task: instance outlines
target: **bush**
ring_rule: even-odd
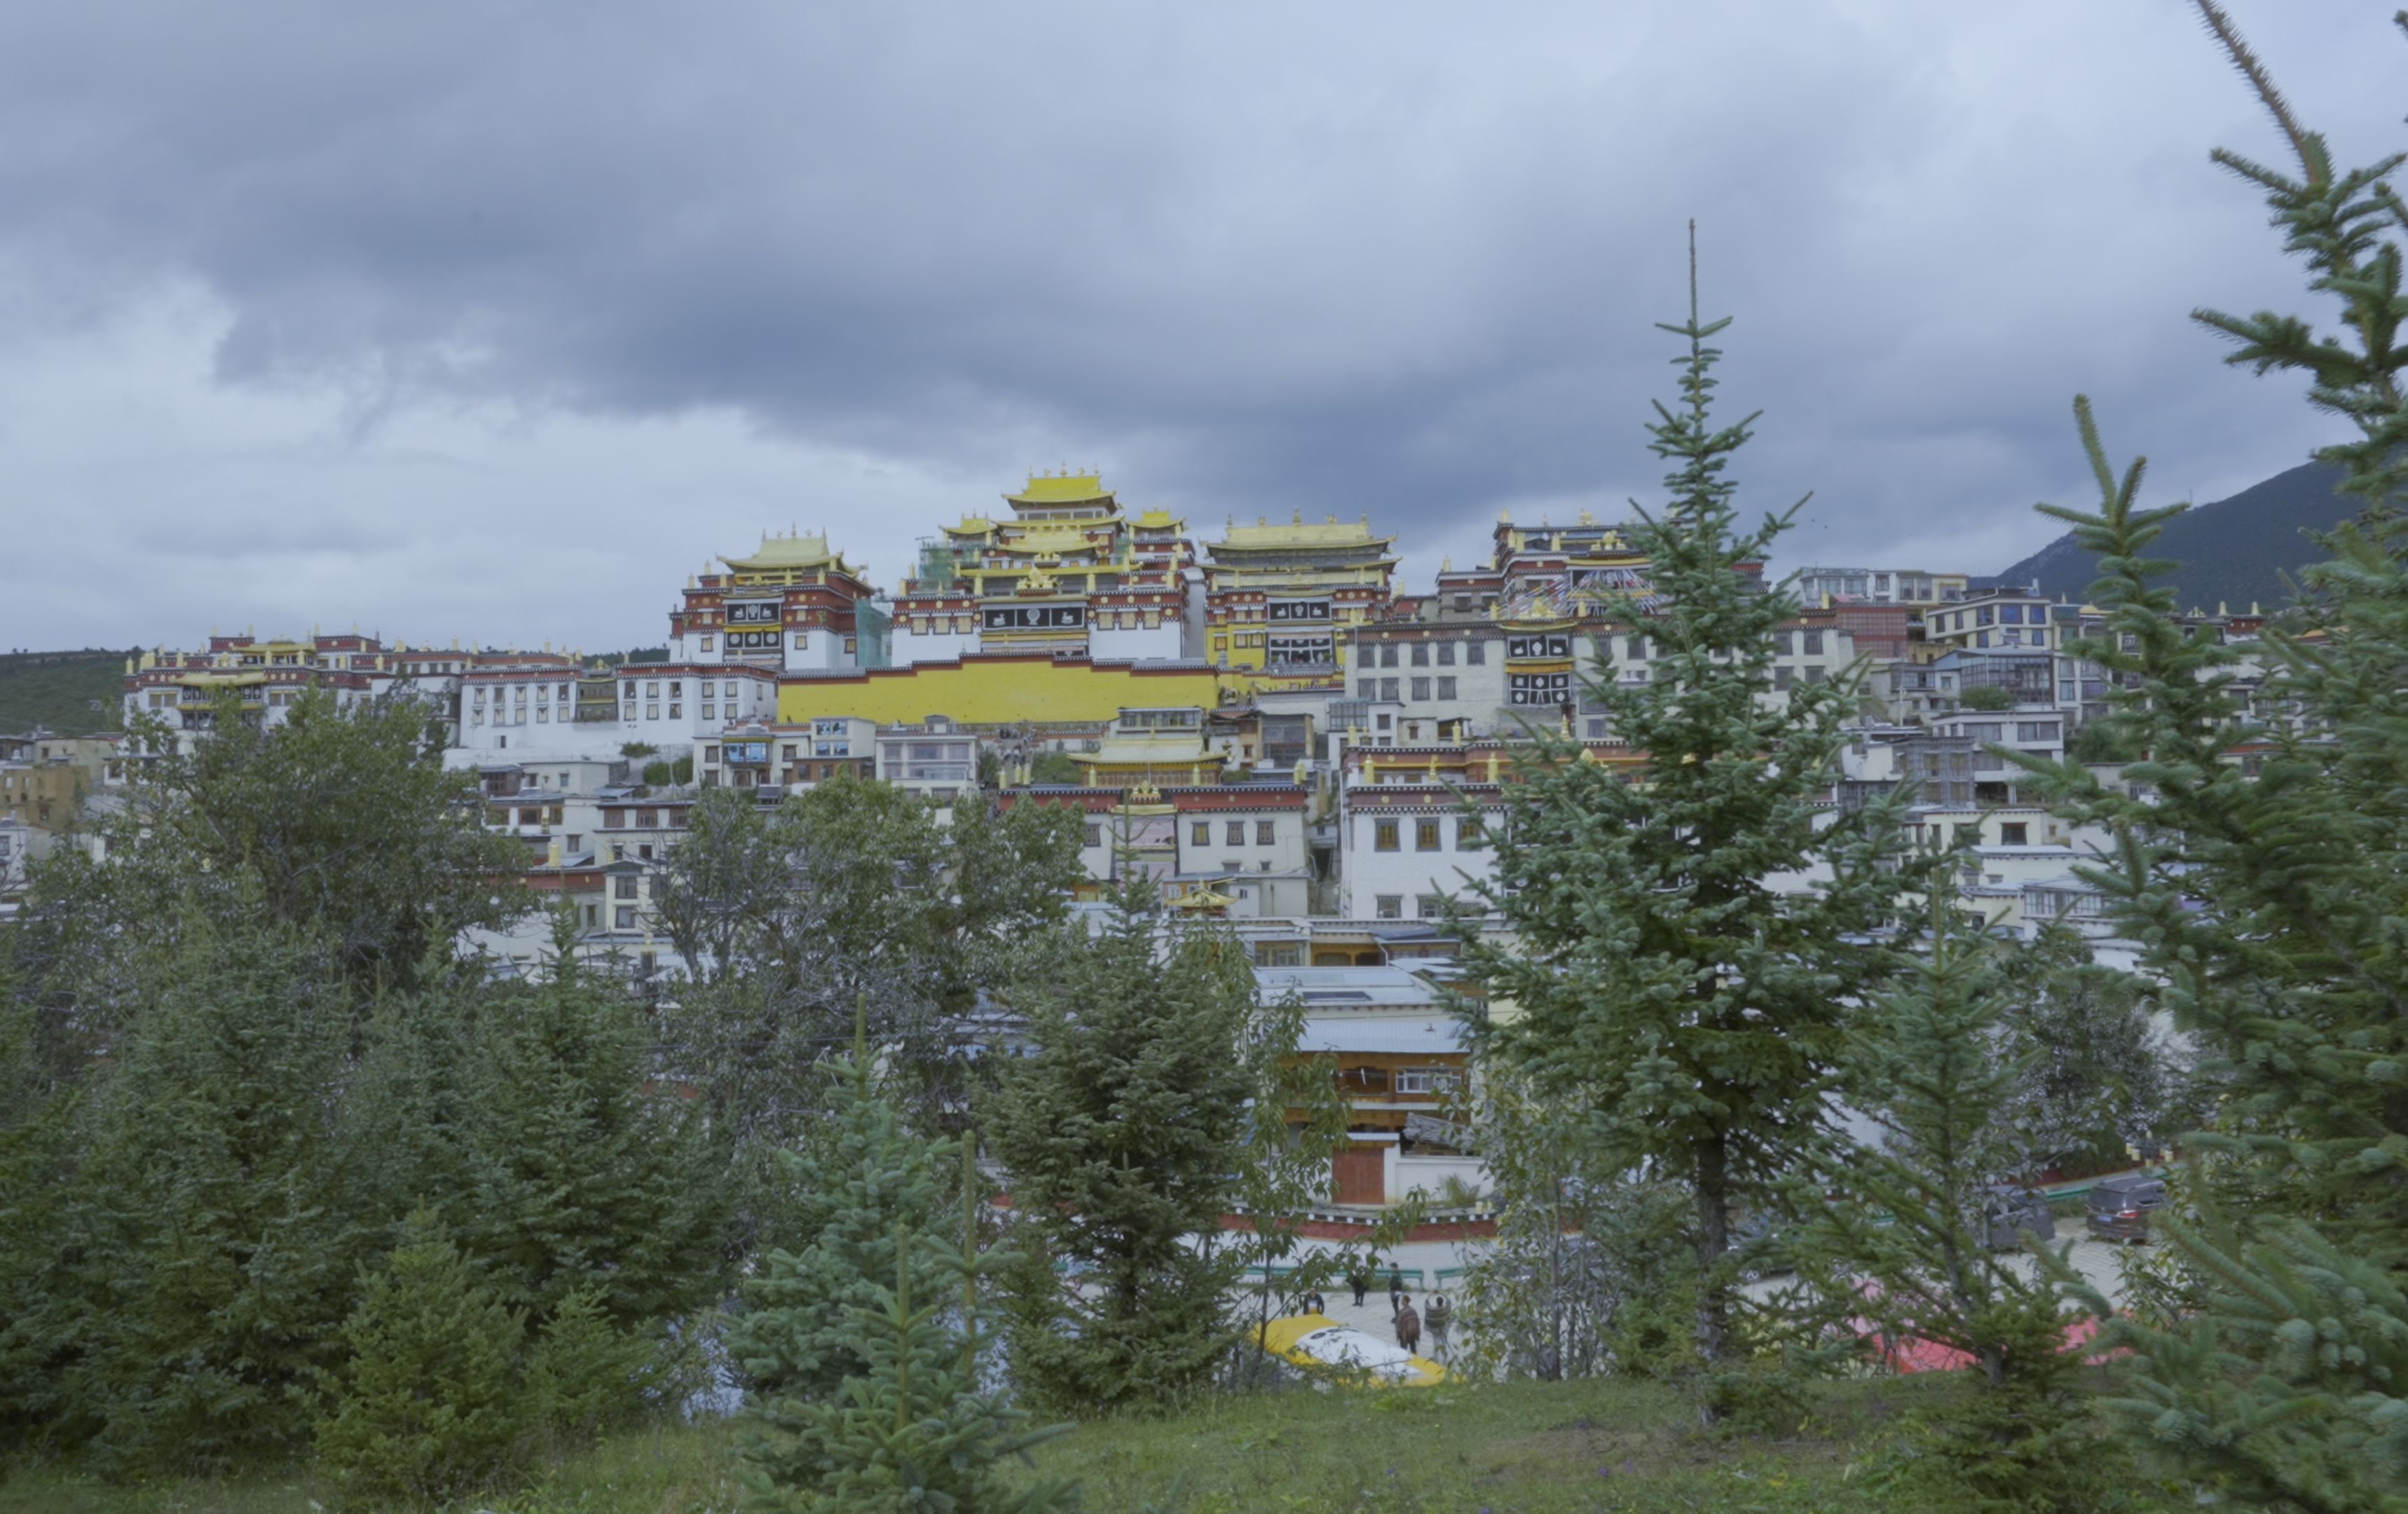
[[[581,1286],[564,1298],[538,1334],[527,1362],[526,1387],[531,1411],[552,1435],[564,1441],[583,1443],[633,1420],[665,1384],[669,1374],[654,1342],[621,1330],[612,1323],[599,1291]]]
[[[430,1213],[413,1214],[398,1247],[380,1271],[365,1279],[364,1296],[341,1330],[351,1357],[316,1432],[322,1465],[346,1494],[372,1505],[394,1499],[437,1500],[493,1480],[519,1456],[531,1426],[527,1399],[515,1377],[525,1317],[502,1305],[473,1276]]]
[[[2015,701],[2011,691],[2000,685],[1984,685],[1963,689],[1958,702],[1964,710],[1989,712],[2003,711],[2012,708]]]

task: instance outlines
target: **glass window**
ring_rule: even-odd
[[[1819,629],[1811,629],[1802,632],[1803,652],[1808,655],[1821,655],[1824,651],[1824,632]]]
[[[1100,823],[1088,823],[1083,828],[1083,844],[1090,847],[1100,846],[1103,843],[1103,829]]]
[[[1357,645],[1357,667],[1371,667],[1376,665],[1375,648],[1367,642]]]
[[[1364,678],[1359,681],[1360,686],[1359,697],[1365,700],[1375,700],[1378,696],[1378,678]]]
[[[1201,846],[1209,845],[1211,834],[1210,821],[1197,821],[1191,824],[1191,844]]]
[[[1416,667],[1426,667],[1430,665],[1430,652],[1428,644],[1425,642],[1415,642],[1411,649],[1411,665]]]
[[[1226,844],[1233,846],[1241,846],[1245,844],[1246,833],[1246,824],[1242,821],[1234,820],[1226,823]]]
[[[1392,852],[1399,851],[1399,822],[1394,819],[1381,819],[1374,822],[1374,847],[1376,851]]]
[[[1476,666],[1484,665],[1485,642],[1475,640],[1467,643],[1465,659],[1467,664]]]
[[[1419,819],[1416,824],[1416,851],[1437,851],[1442,849],[1440,822],[1435,818]]]
[[[714,650],[715,636],[706,634],[699,637],[699,647],[702,652],[708,653]]]
[[[1384,668],[1393,668],[1398,666],[1398,649],[1395,644],[1390,643],[1381,646],[1381,665]]]
[[[1437,644],[1437,661],[1439,666],[1455,666],[1456,661],[1456,646],[1452,641]]]
[[[1266,846],[1275,844],[1275,823],[1269,820],[1256,821],[1256,844]]]
[[[631,906],[622,906],[615,910],[614,922],[615,928],[621,930],[633,930],[636,922],[636,909]]]
[[[1425,676],[1412,678],[1411,683],[1411,698],[1416,701],[1426,701],[1431,696],[1431,678]]]
[[[1401,918],[1401,895],[1378,895],[1375,901],[1375,914],[1378,918],[1386,919]]]
[[[1444,901],[1440,895],[1423,895],[1416,898],[1416,916],[1425,919],[1441,918],[1444,915]]]
[[[1485,850],[1487,844],[1484,828],[1479,820],[1458,819],[1456,841],[1457,850],[1469,851]]]
[[[1437,698],[1440,700],[1455,700],[1457,697],[1457,680],[1451,676],[1441,676],[1437,679]]]
[[[1395,701],[1399,699],[1399,680],[1395,678],[1384,678],[1381,680],[1382,689],[1382,697],[1384,700]]]

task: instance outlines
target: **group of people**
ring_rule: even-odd
[[[1426,1330],[1435,1351],[1443,1357],[1448,1348],[1448,1337],[1455,1311],[1443,1295],[1431,1295],[1426,1310],[1417,1310],[1406,1290],[1400,1267],[1391,1265],[1387,1280],[1391,1303],[1392,1319],[1398,1346],[1406,1350],[1417,1352]],[[1346,1276],[1355,1307],[1362,1307],[1373,1283],[1369,1269],[1357,1267]],[[1306,1313],[1326,1313],[1326,1301],[1316,1290],[1307,1293],[1301,1303]]]

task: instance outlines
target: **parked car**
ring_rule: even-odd
[[[2162,1179],[2141,1174],[2122,1174],[2100,1179],[2089,1190],[2086,1220],[2091,1234],[2133,1243],[2149,1240],[2149,1212],[2168,1203],[2169,1193]]]
[[[2053,1241],[2057,1235],[2054,1216],[2044,1196],[2036,1190],[2015,1185],[2000,1183],[1990,1187],[1985,1210],[1988,1247],[1994,1249],[2013,1249],[2022,1247],[2026,1233],[2038,1241]]]
[[[1319,1314],[1305,1314],[1268,1320],[1262,1331],[1264,1348],[1324,1382],[1355,1380],[1373,1387],[1427,1387],[1447,1381],[1450,1374],[1442,1364],[1407,1351],[1391,1340],[1384,1340]]]

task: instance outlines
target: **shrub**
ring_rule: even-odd
[[[525,1317],[502,1305],[475,1278],[430,1213],[423,1210],[410,1217],[400,1244],[380,1271],[364,1279],[364,1295],[340,1333],[352,1353],[317,1430],[317,1447],[325,1468],[346,1494],[372,1504],[395,1498],[434,1500],[491,1481],[515,1460],[527,1437],[531,1415],[515,1376]]]

